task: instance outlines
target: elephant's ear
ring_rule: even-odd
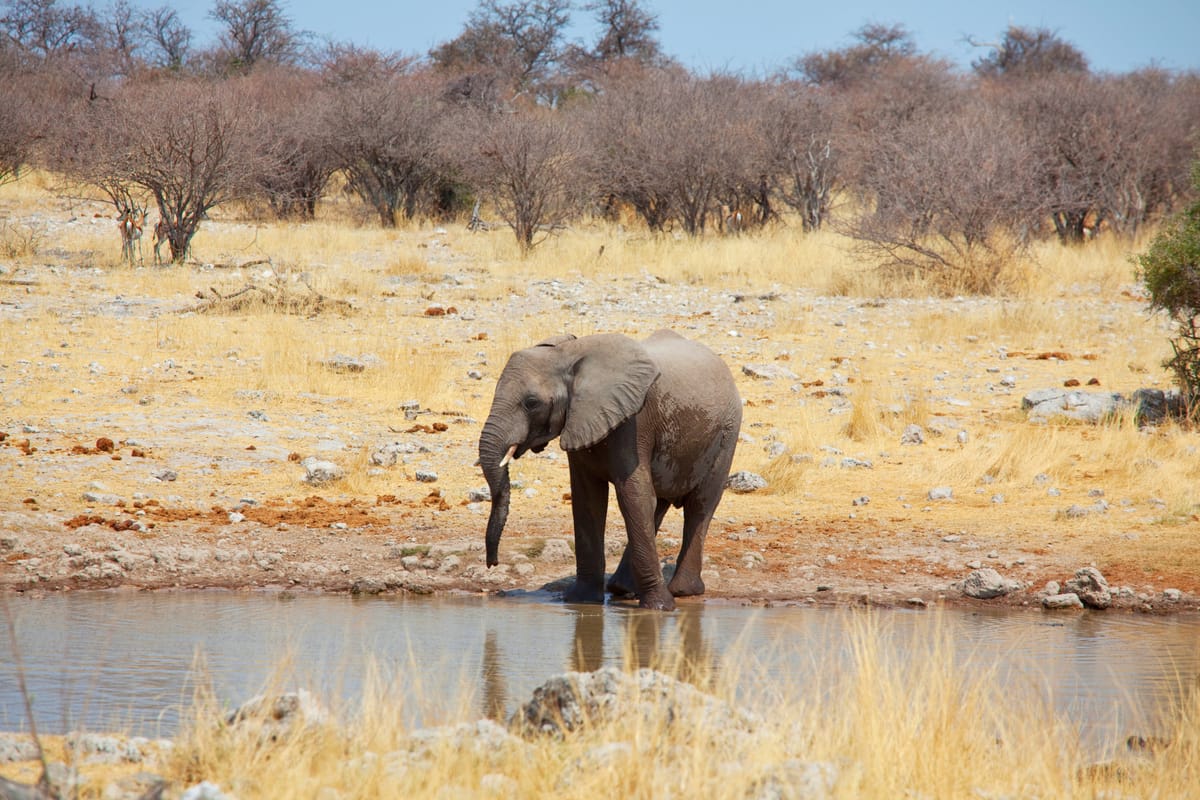
[[[602,440],[618,425],[641,410],[648,391],[660,374],[658,368],[641,344],[625,336],[617,334],[601,334],[585,337],[571,347],[577,348],[579,356],[574,365],[570,403],[560,440],[563,450],[573,451],[590,447]]]

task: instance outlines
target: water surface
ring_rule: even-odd
[[[780,682],[794,688],[829,683],[830,672],[853,668],[851,629],[863,624],[862,612],[805,607],[757,608],[718,603],[688,604],[672,615],[617,606],[567,606],[539,594],[524,598],[448,597],[353,598],[329,595],[278,596],[236,593],[77,592],[40,597],[9,596],[5,601],[40,731],[117,728],[147,736],[172,735],[199,679],[210,683],[218,698],[232,708],[276,680],[288,687],[303,686],[352,710],[370,670],[383,671],[393,684],[411,724],[436,724],[444,713],[465,706],[474,714],[508,714],[548,677],[565,670],[588,670],[632,659],[641,665],[682,653],[691,664],[756,682]],[[949,642],[947,657],[964,670],[987,670],[1018,698],[1038,698],[1080,725],[1089,743],[1105,750],[1131,732],[1153,732],[1157,707],[1200,678],[1200,616],[1153,617],[1129,614],[894,610],[870,613],[889,659],[925,658],[933,641]],[[0,635],[0,731],[28,728],[8,635]]]

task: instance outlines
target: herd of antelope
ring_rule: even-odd
[[[135,263],[135,255],[137,263],[144,263],[141,241],[148,212],[133,201],[121,206],[118,218],[118,225],[122,239],[122,258],[131,265]],[[168,238],[168,230],[166,220],[160,217],[153,230],[154,264],[162,264],[161,248]]]

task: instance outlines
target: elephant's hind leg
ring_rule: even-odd
[[[635,585],[630,564],[630,550],[627,544],[617,567],[607,583],[607,589],[615,598],[625,598],[635,596]],[[671,504],[668,500],[659,499],[656,506],[654,518],[654,530],[656,535]]]
[[[677,559],[675,572],[668,585],[670,592],[677,597],[702,595],[705,591],[705,585],[701,577],[703,562],[703,548],[709,526],[721,497],[720,489],[716,492],[699,490],[688,497],[683,506],[684,520],[681,549]]]

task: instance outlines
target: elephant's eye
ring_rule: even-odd
[[[523,408],[528,411],[533,411],[537,409],[541,406],[541,399],[534,395],[528,395],[523,398],[522,403]]]

